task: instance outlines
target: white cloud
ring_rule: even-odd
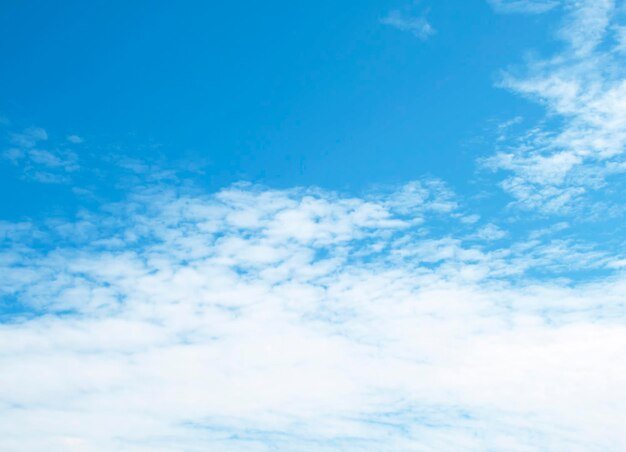
[[[381,23],[391,26],[400,30],[409,32],[415,36],[422,40],[426,40],[435,33],[435,30],[427,20],[424,14],[416,15],[404,12],[400,10],[391,10],[381,21]]]
[[[457,218],[452,195],[435,181],[412,182],[389,194],[355,198],[313,189],[273,190],[241,184],[213,195],[192,195],[158,187],[137,192],[124,202],[102,207],[100,213],[84,212],[74,221],[51,221],[38,226],[27,223],[0,225],[6,242],[0,255],[0,287],[5,296],[35,309],[40,315],[7,315],[0,327],[0,372],[0,449],[11,450],[298,450],[620,450],[625,448],[626,367],[618,357],[626,345],[624,295],[626,281],[620,272],[592,284],[545,281],[523,277],[527,269],[549,273],[568,267],[616,266],[617,258],[568,242],[531,240],[492,250],[446,235],[429,233],[412,220],[417,212],[427,225],[439,219],[485,235]],[[517,275],[514,285],[501,276]]]
[[[608,176],[624,171],[623,163],[626,146],[626,84],[624,68],[615,51],[621,44],[611,44],[608,32],[616,23],[615,6],[612,0],[590,1],[572,0],[565,3],[567,16],[558,34],[567,44],[564,50],[550,58],[532,62],[524,75],[507,74],[503,79],[502,85],[545,106],[548,113],[546,120],[517,140],[508,140],[499,144],[500,148],[496,155],[485,162],[490,168],[507,170],[512,173],[501,185],[516,198],[516,205],[558,214],[582,208],[585,199],[592,197],[594,191],[604,187]]]
[[[587,55],[595,49],[605,38],[607,29],[611,21],[615,8],[615,4],[614,0],[569,0],[566,4],[569,11],[569,18],[560,31],[560,36],[570,44],[573,52],[578,56],[582,56]]]
[[[468,237],[471,239],[485,240],[489,241],[494,240],[498,240],[504,238],[508,235],[507,232],[502,229],[496,225],[490,223],[481,228],[473,234]]]

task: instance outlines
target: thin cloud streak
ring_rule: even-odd
[[[515,14],[519,13],[526,14],[539,14],[547,12],[557,7],[561,2],[558,0],[488,0],[489,4],[496,12],[506,14]]]

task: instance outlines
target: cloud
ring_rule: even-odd
[[[77,135],[68,135],[66,138],[67,141],[73,144],[79,144],[84,142],[83,138]]]
[[[10,147],[1,152],[0,157],[21,169],[21,174],[24,179],[50,184],[67,183],[71,181],[69,175],[78,171],[80,168],[78,154],[51,144],[46,149],[42,149],[43,142],[48,141],[48,134],[43,128],[32,127],[26,129],[19,133],[11,133],[9,141]]]
[[[626,145],[626,90],[625,73],[617,52],[621,44],[615,44],[608,32],[616,25],[620,16],[615,14],[615,6],[612,0],[565,2],[566,17],[557,35],[565,44],[564,49],[551,57],[532,61],[525,70],[508,72],[502,79],[502,86],[545,106],[548,114],[544,121],[517,138],[501,142],[497,154],[484,162],[488,168],[508,171],[511,175],[504,180],[502,187],[513,195],[519,207],[551,213],[564,214],[584,208],[594,201],[594,193],[606,186],[608,177],[624,172],[624,153]]]
[[[137,183],[124,200],[78,211],[74,217],[0,223],[0,410],[0,450],[377,450],[625,450],[626,366],[620,358],[626,345],[626,260],[622,244],[595,242],[570,233],[579,221],[535,222],[525,231],[509,209],[497,220],[483,206],[477,214],[446,183],[431,177],[352,196],[316,188],[275,189],[242,183],[211,193],[179,183],[176,171],[162,170],[158,164],[110,155],[106,161]],[[619,25],[612,1],[596,2],[562,2],[567,15],[557,34],[563,45],[561,52],[503,76],[501,85],[546,107],[546,117],[519,136],[513,133],[523,122],[517,117],[499,127],[496,153],[482,162],[487,168],[506,174],[500,185],[513,196],[515,207],[559,215],[594,206],[593,192],[603,192],[624,169],[624,88]],[[43,129],[31,128],[11,135],[2,157],[28,178],[48,183],[66,182],[80,168],[78,156],[65,148],[70,137],[56,145]],[[433,31],[422,16],[395,10],[383,22],[425,39]],[[553,2],[500,2],[500,12],[539,13]],[[98,199],[93,191],[74,186],[74,191]]]
[[[552,10],[560,4],[560,0],[488,0],[488,2],[496,12],[507,14],[513,13],[534,14],[540,14]]]
[[[613,27],[613,35],[616,42],[615,51],[621,53],[626,53],[626,26],[622,25],[617,25]]]
[[[571,50],[575,56],[588,56],[605,39],[607,30],[615,12],[615,4],[614,0],[571,0],[566,3],[569,14],[568,19],[559,32],[560,37],[564,40],[571,46]]]
[[[48,138],[47,132],[43,129],[38,127],[31,127],[24,130],[20,133],[15,133],[11,134],[11,142],[16,145],[21,147],[28,148],[32,148],[37,144],[42,141],[46,141]]]
[[[426,40],[435,33],[435,30],[427,20],[423,14],[417,15],[406,13],[400,10],[391,10],[381,21],[381,23],[395,28],[399,30],[409,32],[421,40]]]
[[[63,168],[67,171],[74,171],[78,168],[75,162],[77,158],[75,154],[71,153],[65,153],[65,155],[58,153],[53,153],[49,151],[33,149],[28,154],[32,163],[51,168]]]
[[[38,223],[1,224],[0,280],[5,306],[0,331],[0,400],[4,421],[0,427],[0,448],[8,450],[318,450],[496,450],[551,449],[622,450],[626,445],[623,433],[626,371],[618,357],[626,344],[624,293],[626,282],[614,254],[605,255],[578,243],[540,239],[510,242],[500,249],[487,244],[496,226],[464,223],[453,193],[439,181],[415,181],[393,190],[355,198],[317,189],[277,190],[242,184],[211,194],[185,192],[180,187],[159,185],[137,189],[125,201],[82,212],[73,220],[51,219]],[[576,284],[553,277],[547,281],[529,276],[529,272],[566,275],[571,268],[611,267],[604,279]],[[430,226],[439,221],[449,224],[443,233]],[[458,237],[475,235],[471,243]]]
[[[496,225],[490,223],[481,228],[468,238],[471,238],[469,239],[485,240],[489,241],[494,240],[498,240],[504,238],[508,235],[506,231],[502,230],[501,228]]]

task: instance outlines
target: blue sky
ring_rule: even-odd
[[[115,2],[16,2],[0,6],[0,362],[0,449],[33,451],[184,450],[391,450],[625,450],[626,369],[620,358],[626,349],[624,196],[626,164],[626,5],[620,0],[423,0],[382,2]]]

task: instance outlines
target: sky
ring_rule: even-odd
[[[626,3],[622,0],[450,0],[330,2],[73,1],[53,2],[27,0],[0,4],[0,420],[0,450],[15,451],[622,451],[626,449],[626,229]]]

